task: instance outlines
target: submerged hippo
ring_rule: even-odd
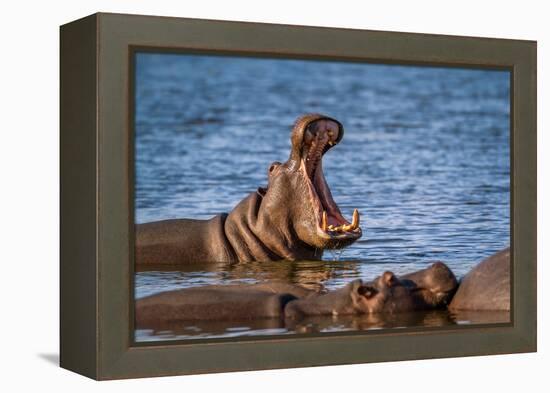
[[[507,248],[485,259],[472,269],[461,281],[458,289],[448,308],[453,311],[463,310],[476,311],[510,311],[510,249]]]
[[[301,116],[296,122],[291,133],[291,150],[289,159],[284,163],[274,162],[268,168],[268,188],[260,188],[246,197],[228,214],[221,214],[209,220],[177,219],[154,222],[136,225],[136,240],[135,255],[137,264],[177,264],[193,262],[219,262],[321,259],[324,249],[335,249],[347,246],[361,237],[358,210],[354,211],[351,223],[343,217],[338,206],[333,199],[322,169],[322,155],[343,139],[344,128],[337,120],[318,114]]]
[[[279,317],[283,315],[285,305],[291,300],[313,296],[316,292],[297,285],[282,283],[260,283],[262,284],[224,285],[216,285],[188,288],[160,293],[136,300],[135,315],[136,325],[140,327],[146,327],[182,321],[246,320],[253,319]]]
[[[439,263],[413,274],[416,282],[409,278],[400,279],[389,271],[372,281],[364,282],[360,279],[352,281],[342,288],[326,293],[321,293],[295,285],[280,283],[269,283],[249,285],[219,285],[191,288],[161,293],[137,300],[135,309],[136,323],[137,327],[148,327],[166,323],[176,323],[180,321],[239,320],[278,317],[282,319],[298,319],[308,316],[333,315],[349,315],[402,312],[433,309],[445,306],[449,296],[456,288],[456,278],[444,264]],[[445,269],[451,274],[442,274]]]
[[[398,278],[393,272],[387,271],[372,281],[366,283],[361,280],[355,280],[339,290],[319,295],[291,301],[287,304],[284,311],[285,317],[292,318],[319,315],[341,315],[360,314],[397,313],[440,308],[445,307],[452,297],[458,285],[456,278],[450,269],[443,262],[436,262],[427,268]]]
[[[450,303],[459,285],[455,275],[445,263],[438,261],[427,268],[411,273],[404,275],[400,277],[402,283],[410,288],[420,292],[422,297],[425,302],[435,307],[446,306]]]

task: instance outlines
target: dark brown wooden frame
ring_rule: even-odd
[[[536,42],[511,40],[216,21],[99,13],[61,26],[61,314],[60,318],[61,334],[60,362],[63,367],[96,379],[106,379],[295,367],[526,352],[536,351]],[[277,57],[480,68],[507,69],[511,71],[511,154],[512,322],[507,324],[314,335],[165,343],[137,346],[133,341],[133,133],[133,53],[137,50],[167,51]]]

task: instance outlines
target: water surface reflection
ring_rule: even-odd
[[[510,312],[450,312],[446,310],[392,314],[380,314],[349,316],[324,316],[308,317],[295,321],[276,318],[266,318],[251,320],[212,321],[162,324],[152,329],[137,329],[135,333],[136,341],[170,340],[251,336],[297,334],[380,329],[393,329],[409,327],[438,327],[456,325],[506,323],[510,320]],[[288,282],[321,291],[334,290],[357,278],[368,280],[380,274],[380,265],[371,265],[367,262],[348,260],[340,261],[301,261],[257,262],[230,264],[196,264],[179,266],[177,270],[160,266],[141,269],[136,272],[136,299],[163,291],[209,285],[251,284],[265,281],[279,281]],[[384,270],[393,270],[397,275],[412,272],[410,264],[388,264],[383,265]]]

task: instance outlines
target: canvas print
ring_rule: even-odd
[[[506,70],[379,64],[359,62],[155,52],[134,53],[133,97],[135,244],[134,308],[135,342],[216,339],[299,335],[364,334],[377,329],[441,329],[449,326],[510,323],[510,72]]]

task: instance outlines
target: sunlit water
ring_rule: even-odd
[[[344,140],[324,157],[323,168],[332,193],[347,218],[356,207],[361,212],[363,237],[340,255],[325,253],[323,261],[315,261],[191,266],[175,271],[145,271],[136,273],[136,298],[163,291],[199,285],[249,283],[270,279],[280,279],[312,287],[337,288],[356,278],[369,279],[389,269],[398,274],[418,270],[439,259],[447,263],[457,276],[462,276],[481,259],[509,245],[510,173],[509,156],[509,72],[501,71],[357,64],[347,63],[175,55],[139,54],[136,69],[136,219],[138,223],[171,218],[208,218],[231,209],[249,193],[266,184],[269,163],[287,160],[290,146],[289,135],[291,124],[297,116],[309,112],[325,113],[341,121],[345,128]],[[382,324],[327,319],[313,324],[315,328],[276,326],[265,321],[252,325],[184,326],[161,332],[138,330],[135,339],[141,340],[293,333],[312,330],[326,331],[418,325],[466,323],[486,320],[475,317],[454,318],[444,313],[435,319],[432,314]]]

